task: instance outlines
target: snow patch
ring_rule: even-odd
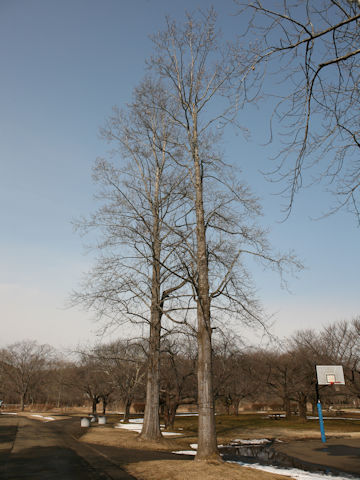
[[[43,419],[47,421],[53,421],[56,420],[52,417],[48,417],[38,414],[31,414],[31,417],[34,417]]]
[[[263,439],[235,439],[230,442],[230,445],[238,444],[245,445],[259,445],[271,443],[271,440],[270,440],[266,438],[261,438]]]
[[[171,452],[174,454],[185,455],[191,455],[195,456],[197,452],[193,450],[189,450],[187,451],[175,451]]]
[[[138,419],[131,419],[129,423],[124,423],[120,422],[120,423],[114,425],[114,428],[130,430],[130,431],[134,431],[140,433],[142,429],[143,421],[142,417]],[[179,436],[183,435],[182,433],[170,432],[162,432],[163,437],[164,436]]]
[[[138,424],[125,424],[119,423],[114,426],[114,428],[124,429],[127,430],[136,431],[140,433],[142,428],[142,425]]]
[[[268,466],[257,464],[252,464],[238,461],[238,462],[231,461],[230,463],[235,463],[246,467],[264,471],[277,474],[289,476],[297,480],[333,480],[358,480],[359,477],[354,476],[345,474],[333,476],[334,475],[319,473],[311,472],[307,472],[299,469],[291,468],[285,468],[272,466]]]
[[[190,417],[194,416],[196,417],[200,415],[197,413],[179,413],[177,414],[176,415],[176,416],[183,417]]]
[[[360,418],[358,417],[323,417],[323,420],[347,420],[356,421],[360,421]],[[320,418],[317,416],[307,416],[307,419],[310,420],[317,420]]]

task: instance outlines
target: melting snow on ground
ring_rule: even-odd
[[[235,463],[243,466],[277,474],[289,476],[297,480],[336,480],[349,480],[351,479],[358,480],[359,477],[354,476],[345,474],[341,475],[334,475],[304,471],[299,469],[291,468],[286,468],[256,464],[251,464],[242,462],[228,462],[231,463]]]
[[[359,477],[345,474],[333,476],[333,475],[321,473],[309,472],[294,468],[290,468],[262,465],[255,463],[247,463],[239,461],[238,462],[230,461],[227,463],[234,463],[243,466],[281,475],[289,476],[297,480],[358,480]],[[191,444],[190,447],[192,450],[177,451],[171,452],[175,454],[192,455],[196,455],[197,444]],[[251,440],[252,444],[268,443],[269,439],[259,439],[257,440]],[[251,442],[248,440],[238,439],[233,442],[245,444]]]
[[[114,425],[114,428],[118,428],[123,429],[134,431],[140,433],[142,429],[143,419],[144,418],[138,418],[136,419],[132,419],[128,422],[130,423],[126,423],[118,422],[120,423]],[[162,431],[162,435],[165,436],[179,436],[183,435],[182,433],[170,432]]]
[[[323,417],[323,420],[347,420],[356,421],[360,421],[360,418],[358,417],[344,417],[338,416],[340,417]],[[320,418],[317,416],[307,416],[307,419],[310,420],[317,420]]]
[[[196,451],[194,450],[186,450],[182,451],[175,451],[171,452],[174,454],[185,455],[191,455],[195,456],[196,455]]]
[[[47,421],[53,421],[56,420],[52,417],[49,417],[38,414],[32,414],[31,417],[35,417],[43,419]]]
[[[235,439],[231,441],[230,445],[236,444],[253,445],[258,445],[270,443],[272,441],[266,438],[261,438],[263,439]]]

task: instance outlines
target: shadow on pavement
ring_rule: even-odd
[[[360,457],[360,448],[358,447],[353,447],[348,445],[344,445],[340,444],[341,445],[329,445],[325,447],[316,449],[316,451],[323,451],[332,456],[346,456],[355,459],[359,459]]]
[[[90,479],[97,480],[109,478],[108,476],[96,473],[89,463],[79,456],[71,448],[51,447],[37,447],[23,450],[15,454],[8,455],[5,462],[1,462],[0,469],[0,478],[5,480],[19,480],[23,478],[37,480],[61,480],[65,479],[70,480],[81,480]]]

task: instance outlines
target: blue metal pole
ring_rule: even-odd
[[[320,429],[321,435],[321,439],[323,443],[326,443],[326,441],[324,425],[323,417],[321,404],[320,400],[318,400],[317,405],[318,414],[319,418]]]

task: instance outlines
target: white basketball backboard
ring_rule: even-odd
[[[318,385],[345,385],[345,381],[344,377],[343,368],[342,366],[328,365],[317,365],[316,368],[317,375]]]

